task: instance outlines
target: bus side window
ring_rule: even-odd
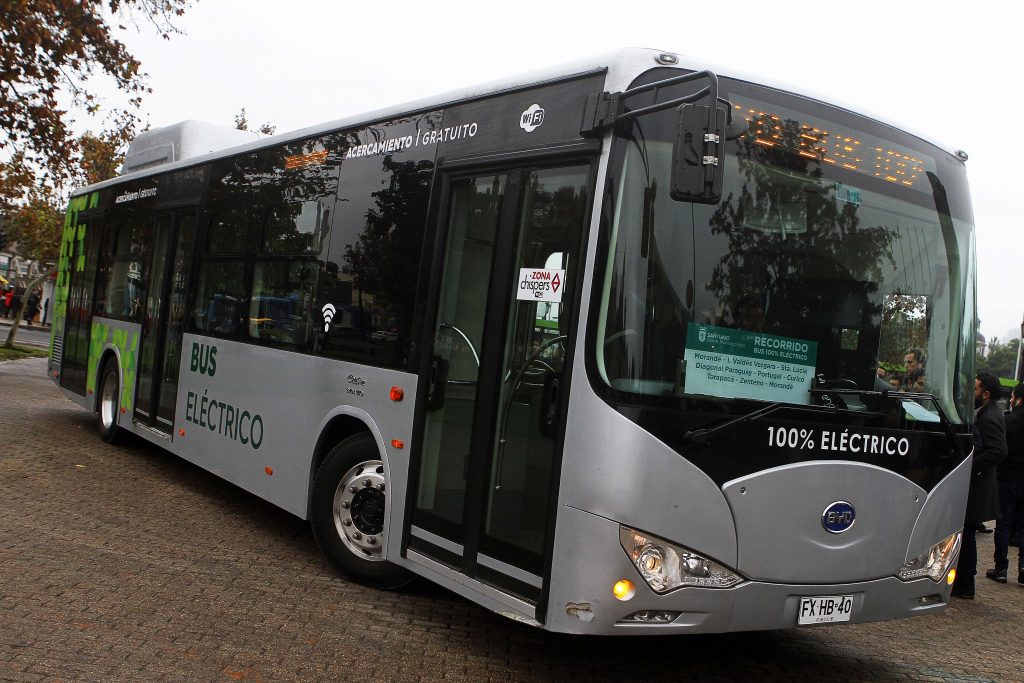
[[[201,265],[195,303],[192,314],[193,322],[196,330],[204,334],[221,337],[234,337],[238,329],[242,311],[241,306],[244,290],[244,261],[227,261],[207,260]]]
[[[270,261],[257,261],[254,268],[253,290],[249,305],[249,337],[255,340],[304,348],[309,341],[311,333],[311,311],[316,279],[317,263],[309,260],[274,260]]]
[[[145,289],[142,270],[143,257],[150,230],[134,212],[122,211],[122,217],[113,231],[113,256],[104,255],[105,263],[109,263],[109,274],[104,273],[103,291],[96,294],[102,302],[103,308],[98,313],[115,319],[134,320],[141,309]]]

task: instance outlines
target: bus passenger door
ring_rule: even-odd
[[[557,485],[567,368],[573,347],[570,331],[579,265],[580,244],[588,208],[589,164],[579,163],[570,166],[527,168],[449,177],[440,239],[445,243],[429,358],[421,401],[415,495],[407,548],[534,605],[541,599]]]
[[[155,224],[140,348],[137,397],[135,405],[135,420],[144,425],[168,434],[173,430],[188,280],[190,273],[196,214],[194,210],[158,213]]]

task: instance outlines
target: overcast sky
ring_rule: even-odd
[[[191,118],[230,125],[243,106],[252,128],[269,121],[281,132],[306,126],[628,46],[655,47],[751,72],[808,92],[861,107],[967,153],[977,233],[981,330],[987,337],[1019,336],[1024,304],[1009,276],[1023,271],[1021,189],[1011,184],[1017,157],[1003,135],[1024,109],[1020,68],[1024,61],[1024,4],[983,0],[956,3],[888,0],[837,3],[776,0],[569,2],[333,2],[246,0],[200,0],[177,23],[186,32],[165,42],[146,31],[125,33],[123,39],[148,72],[154,92],[144,100],[143,113],[153,127]]]

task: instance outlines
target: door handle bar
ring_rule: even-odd
[[[494,490],[500,490],[502,483],[502,471],[505,442],[506,444],[505,434],[510,408],[514,395],[522,380],[526,370],[544,350],[567,339],[568,335],[560,335],[540,345],[522,364],[517,372],[513,381],[506,401],[501,403],[498,424],[497,454],[495,461],[496,472]],[[549,367],[547,363],[543,364]]]

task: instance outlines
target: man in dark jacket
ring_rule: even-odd
[[[976,378],[975,399],[976,417],[973,435],[974,446],[972,472],[967,504],[962,545],[952,595],[972,600],[975,595],[975,578],[977,567],[977,548],[974,529],[976,524],[999,517],[996,468],[1006,457],[1007,449],[1003,416],[997,401],[1001,391],[998,379],[989,373],[979,373]]]
[[[1001,583],[1007,583],[1008,565],[1008,547],[1012,528],[1024,529],[1024,383],[1016,385],[1012,390],[1009,402],[1010,411],[1004,415],[1004,421],[1007,445],[1007,458],[997,467],[998,494],[1001,516],[997,523],[994,539],[994,568],[986,571],[986,577]],[[1018,549],[1018,583],[1024,584],[1024,550]]]

